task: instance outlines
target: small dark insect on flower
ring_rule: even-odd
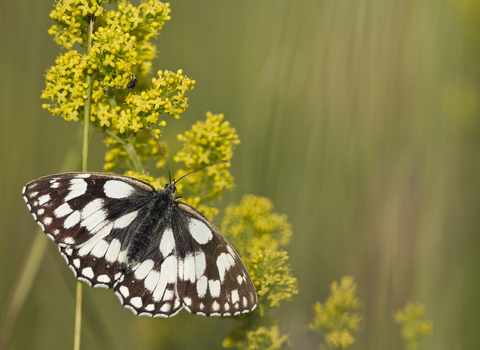
[[[134,89],[137,83],[137,79],[136,79],[135,75],[132,74],[132,76],[131,80],[127,86],[128,89]]]

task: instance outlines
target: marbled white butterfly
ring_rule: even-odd
[[[257,306],[257,296],[254,285],[241,259],[219,230],[200,212],[176,198],[175,181],[171,181],[159,191],[142,181],[119,174],[86,173],[66,173],[42,177],[32,181],[23,188],[23,197],[31,213],[44,232],[59,246],[59,250],[78,280],[83,281],[94,287],[113,288],[121,303],[138,315],[169,317],[175,315],[183,308],[192,313],[207,316],[229,316],[252,311]]]

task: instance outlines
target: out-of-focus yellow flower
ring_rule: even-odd
[[[361,319],[357,313],[353,312],[359,308],[359,301],[357,295],[357,286],[353,281],[353,277],[344,276],[339,285],[335,280],[331,286],[331,293],[324,304],[318,302],[313,306],[314,316],[312,322],[307,326],[311,329],[321,334],[325,337],[325,344],[330,349],[344,349],[353,343],[355,339],[352,334],[358,330],[358,325]]]
[[[401,332],[402,336],[406,342],[407,350],[415,350],[418,348],[418,344],[421,338],[428,335],[431,331],[433,327],[433,323],[429,320],[425,321],[421,320],[425,312],[425,306],[420,303],[416,303],[408,302],[404,308],[396,312],[394,318],[396,323],[401,324]]]

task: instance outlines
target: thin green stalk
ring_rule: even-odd
[[[143,165],[141,160],[133,145],[133,144],[125,142],[124,140],[120,138],[117,134],[112,131],[108,129],[106,131],[107,135],[108,135],[113,138],[119,143],[120,143],[127,154],[130,160],[135,171],[139,173],[143,173],[144,171]]]
[[[88,153],[89,133],[91,100],[92,90],[92,79],[91,75],[87,75],[86,81],[88,86],[86,92],[87,98],[85,102],[84,115],[84,120],[82,156],[82,172],[87,172]],[[79,350],[80,348],[81,331],[82,311],[82,303],[83,285],[81,281],[77,281],[76,295],[75,312],[74,344],[74,350]],[[89,54],[92,46],[92,39],[91,34],[93,34],[95,18],[92,14],[90,21],[87,54]]]
[[[30,290],[44,254],[47,240],[44,234],[40,231],[36,236],[36,238],[26,262],[19,281],[14,293],[8,309],[3,328],[0,335],[0,349],[6,348],[17,320],[22,307]]]

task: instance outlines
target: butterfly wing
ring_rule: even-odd
[[[154,188],[143,182],[126,176],[97,173],[66,173],[43,177],[32,181],[23,188],[23,196],[28,208],[36,221],[49,238],[59,245],[59,250],[78,279],[84,281],[93,286],[111,288],[122,273],[118,270],[126,261],[127,249],[131,234],[139,224],[142,212],[148,205],[149,198]]]
[[[177,289],[178,261],[176,241],[170,220],[162,220],[153,233],[150,244],[143,259],[134,265],[125,275],[120,278],[119,282],[114,289],[115,293],[119,298],[122,305],[138,315],[144,315],[156,317],[168,317],[173,316],[180,311],[182,306]]]
[[[246,268],[238,254],[214,224],[198,211],[185,203],[178,203],[179,216],[183,219],[178,220],[179,224],[177,230],[183,230],[181,237],[191,237],[190,243],[193,248],[179,252],[178,275],[177,289],[183,306],[192,313],[210,316],[229,316],[252,311],[257,305],[257,296],[254,285]],[[183,244],[180,249],[189,245]]]
[[[166,317],[175,315],[182,307],[192,313],[207,316],[228,316],[252,311],[257,306],[257,297],[253,283],[241,259],[217,228],[199,212],[186,204],[177,202],[170,221],[158,229],[157,239],[152,242],[149,248],[150,254],[121,279],[114,290],[124,306],[132,310],[135,314]]]
[[[183,307],[192,313],[208,316],[221,315],[235,315],[253,310],[257,304],[257,297],[253,283],[241,259],[217,228],[199,212],[186,204],[164,197],[159,205],[173,208],[168,214],[161,214],[154,205],[160,202],[153,200],[154,188],[143,182],[126,176],[95,173],[67,173],[43,177],[28,183],[23,190],[23,196],[31,213],[48,237],[58,244],[60,251],[77,278],[95,287],[113,288],[121,303],[136,314],[167,317],[175,315]],[[131,253],[130,247],[141,253],[140,258],[129,262],[127,255]],[[139,233],[149,236],[149,241],[140,247],[144,242],[135,240]]]

